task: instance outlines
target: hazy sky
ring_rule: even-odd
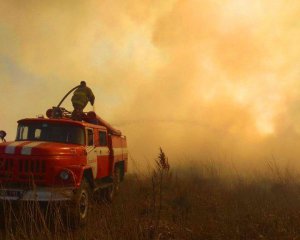
[[[194,159],[227,158],[235,160],[259,161],[274,156],[281,160],[298,161],[300,153],[300,1],[296,0],[152,0],[138,0],[42,1],[0,0],[0,85],[2,91],[0,95],[0,127],[8,132],[8,140],[15,137],[16,123],[18,119],[45,113],[46,109],[57,104],[66,92],[84,79],[96,94],[96,112],[121,130],[128,137],[130,155],[141,162],[155,157],[159,146],[163,147],[171,159]],[[64,105],[71,110],[69,98]]]

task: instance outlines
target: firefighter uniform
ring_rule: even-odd
[[[76,90],[73,95],[72,99],[71,99],[74,110],[72,114],[72,118],[75,120],[81,120],[81,115],[83,114],[83,110],[90,101],[91,105],[95,104],[94,103],[95,97],[91,89],[84,84],[81,84]]]

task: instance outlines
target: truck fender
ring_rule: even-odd
[[[73,165],[75,166],[69,166],[68,169],[74,172],[76,183],[76,187],[78,187],[79,188],[81,183],[84,177],[85,178],[86,178],[91,188],[92,189],[93,189],[95,185],[92,172],[92,168],[89,166],[79,166]]]

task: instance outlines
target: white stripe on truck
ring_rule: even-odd
[[[15,154],[15,151],[16,147],[20,145],[25,143],[25,141],[16,141],[18,142],[14,142],[6,146],[5,151],[6,154]]]
[[[116,155],[127,154],[128,152],[127,148],[113,148],[114,155]]]
[[[33,148],[41,144],[46,143],[44,142],[33,142],[31,143],[26,145],[22,147],[21,154],[24,155],[31,155],[32,151],[32,147]]]
[[[108,147],[97,147],[97,149],[98,151],[99,149],[98,156],[109,156],[110,155],[110,151]]]

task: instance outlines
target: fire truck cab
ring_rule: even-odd
[[[11,142],[6,142],[0,143],[0,200],[5,201],[37,201],[41,202],[62,201],[69,201],[73,206],[73,219],[80,224],[84,224],[88,214],[89,204],[93,194],[99,190],[105,193],[105,197],[110,201],[127,171],[127,164],[128,158],[126,137],[122,135],[120,131],[113,128],[99,117],[93,112],[88,113],[83,121],[76,121],[63,117],[50,117],[54,114],[47,112],[48,119],[43,117],[22,119],[18,121],[18,126],[16,140]]]

